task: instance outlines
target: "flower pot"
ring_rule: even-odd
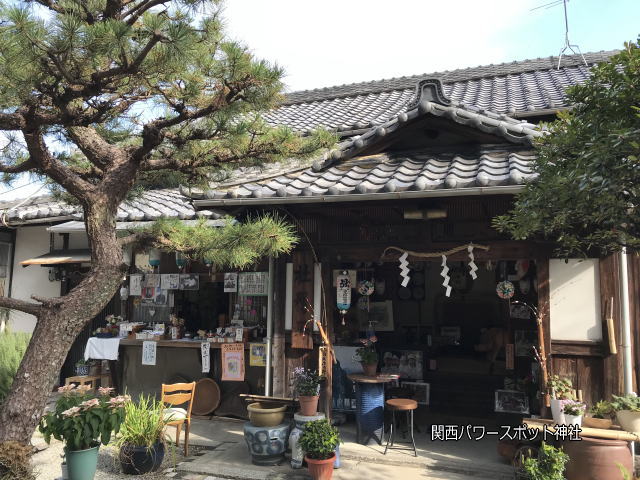
[[[564,414],[562,410],[561,400],[559,399],[551,398],[550,403],[552,413],[552,417],[555,424],[564,424],[565,422]]]
[[[99,446],[83,450],[71,451],[65,447],[65,454],[69,480],[93,480],[96,472]]]
[[[247,407],[250,422],[255,426],[262,427],[270,427],[280,425],[284,421],[285,412],[287,408],[286,405],[280,406],[266,402],[258,402],[252,403]]]
[[[565,452],[569,457],[569,461],[566,467],[565,476],[566,480],[621,480],[622,476],[619,468],[620,464],[629,472],[633,472],[633,464],[630,450],[626,441],[603,439],[587,437],[582,437],[581,441],[563,440],[562,445]]]
[[[89,375],[90,367],[88,364],[80,364],[75,366],[76,377],[77,376],[85,376]]]
[[[165,452],[165,447],[164,443],[157,441],[151,448],[130,445],[126,444],[121,447],[119,457],[123,473],[127,474],[138,475],[156,471],[159,469],[163,461]]]
[[[335,458],[335,453],[330,458],[322,460],[318,460],[309,458],[305,456],[310,475],[315,480],[328,480],[332,478]]]
[[[581,415],[570,415],[566,413],[564,413],[565,423],[568,425],[574,425],[580,427],[582,424],[582,420],[583,416]]]
[[[608,429],[611,427],[612,423],[611,419],[596,418],[592,417],[583,417],[583,426],[591,428]]]
[[[627,431],[635,433],[640,434],[640,412],[633,411],[627,410],[616,411],[616,416],[619,423],[622,428]]]
[[[311,416],[316,415],[319,397],[318,394],[314,396],[299,396],[298,399],[300,406],[300,413],[305,416]]]
[[[361,363],[364,375],[373,377],[376,376],[377,368],[377,362],[375,363],[368,364],[364,363]]]

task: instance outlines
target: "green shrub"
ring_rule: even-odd
[[[119,447],[125,445],[151,448],[157,441],[165,441],[164,428],[169,420],[165,420],[164,415],[164,404],[160,401],[156,401],[149,396],[141,395],[137,402],[130,401],[125,404],[125,417],[120,429],[116,442]]]
[[[527,458],[523,460],[519,478],[527,480],[565,480],[564,472],[566,464],[569,460],[569,456],[560,449],[557,449],[543,442],[540,448],[539,453],[537,458]]]
[[[625,394],[627,395],[621,396],[612,395],[613,399],[611,403],[611,407],[614,412],[623,411],[631,411],[636,412],[640,411],[640,398],[634,394]]]
[[[19,366],[30,340],[31,335],[23,332],[12,332],[6,328],[0,335],[0,403],[2,403],[10,389]]]
[[[299,441],[302,449],[307,457],[312,459],[321,460],[330,458],[341,441],[339,431],[334,427],[326,420],[319,420],[306,423],[302,434]]]

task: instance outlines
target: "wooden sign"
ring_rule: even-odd
[[[202,369],[202,373],[209,373],[210,369],[210,342],[201,342],[201,351]]]
[[[313,330],[311,323],[307,325],[308,328],[304,332],[306,323],[311,319],[312,312],[308,311],[309,302],[313,299],[314,288],[313,283],[314,261],[313,254],[309,251],[297,251],[293,253],[293,273],[292,296],[292,340],[291,347],[294,348],[312,350],[313,346],[312,336]]]
[[[266,296],[268,293],[268,272],[243,272],[239,274],[238,283],[238,295],[257,296]]]
[[[144,341],[142,347],[142,365],[156,365],[156,353],[157,341]]]

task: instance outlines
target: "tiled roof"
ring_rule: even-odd
[[[531,163],[535,157],[531,150],[515,150],[511,147],[499,148],[494,147],[471,155],[437,154],[421,151],[394,154],[390,153],[354,158],[320,171],[308,168],[293,174],[282,175],[269,180],[198,193],[190,192],[192,198],[208,205],[222,205],[234,200],[253,199],[267,205],[274,200],[285,201],[293,197],[306,198],[312,201],[314,197],[333,196],[355,196],[365,194],[380,194],[402,192],[422,192],[432,190],[462,189],[476,187],[488,187],[521,185],[534,178],[531,168]]]
[[[224,213],[207,209],[196,212],[189,198],[183,195],[176,189],[164,189],[144,192],[140,195],[124,202],[118,207],[117,222],[129,222],[150,221],[162,218],[195,219],[200,217],[214,219],[220,218]],[[82,218],[82,208],[77,205],[73,205],[57,200],[50,196],[44,197],[34,197],[24,204],[14,207],[23,201],[17,201],[0,205],[0,211],[5,222],[11,225],[60,220],[78,219]]]
[[[564,90],[569,86],[584,82],[588,78],[589,70],[579,55],[563,56],[561,68],[557,69],[558,57],[550,57],[440,72],[296,92],[288,94],[283,105],[264,116],[272,125],[287,125],[300,132],[316,128],[330,128],[343,132],[356,131],[379,124],[405,110],[415,97],[418,82],[426,78],[438,78],[444,85],[445,93],[454,103],[473,108],[511,116],[567,106]],[[586,53],[585,58],[589,65],[605,61],[618,51]]]

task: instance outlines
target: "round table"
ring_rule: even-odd
[[[398,379],[400,375],[388,374],[379,374],[375,376],[368,376],[361,374],[350,374],[346,376],[356,384],[356,411],[357,433],[357,442],[366,446],[371,440],[375,440],[380,446],[382,443],[382,438],[384,430],[384,383],[390,382]]]

